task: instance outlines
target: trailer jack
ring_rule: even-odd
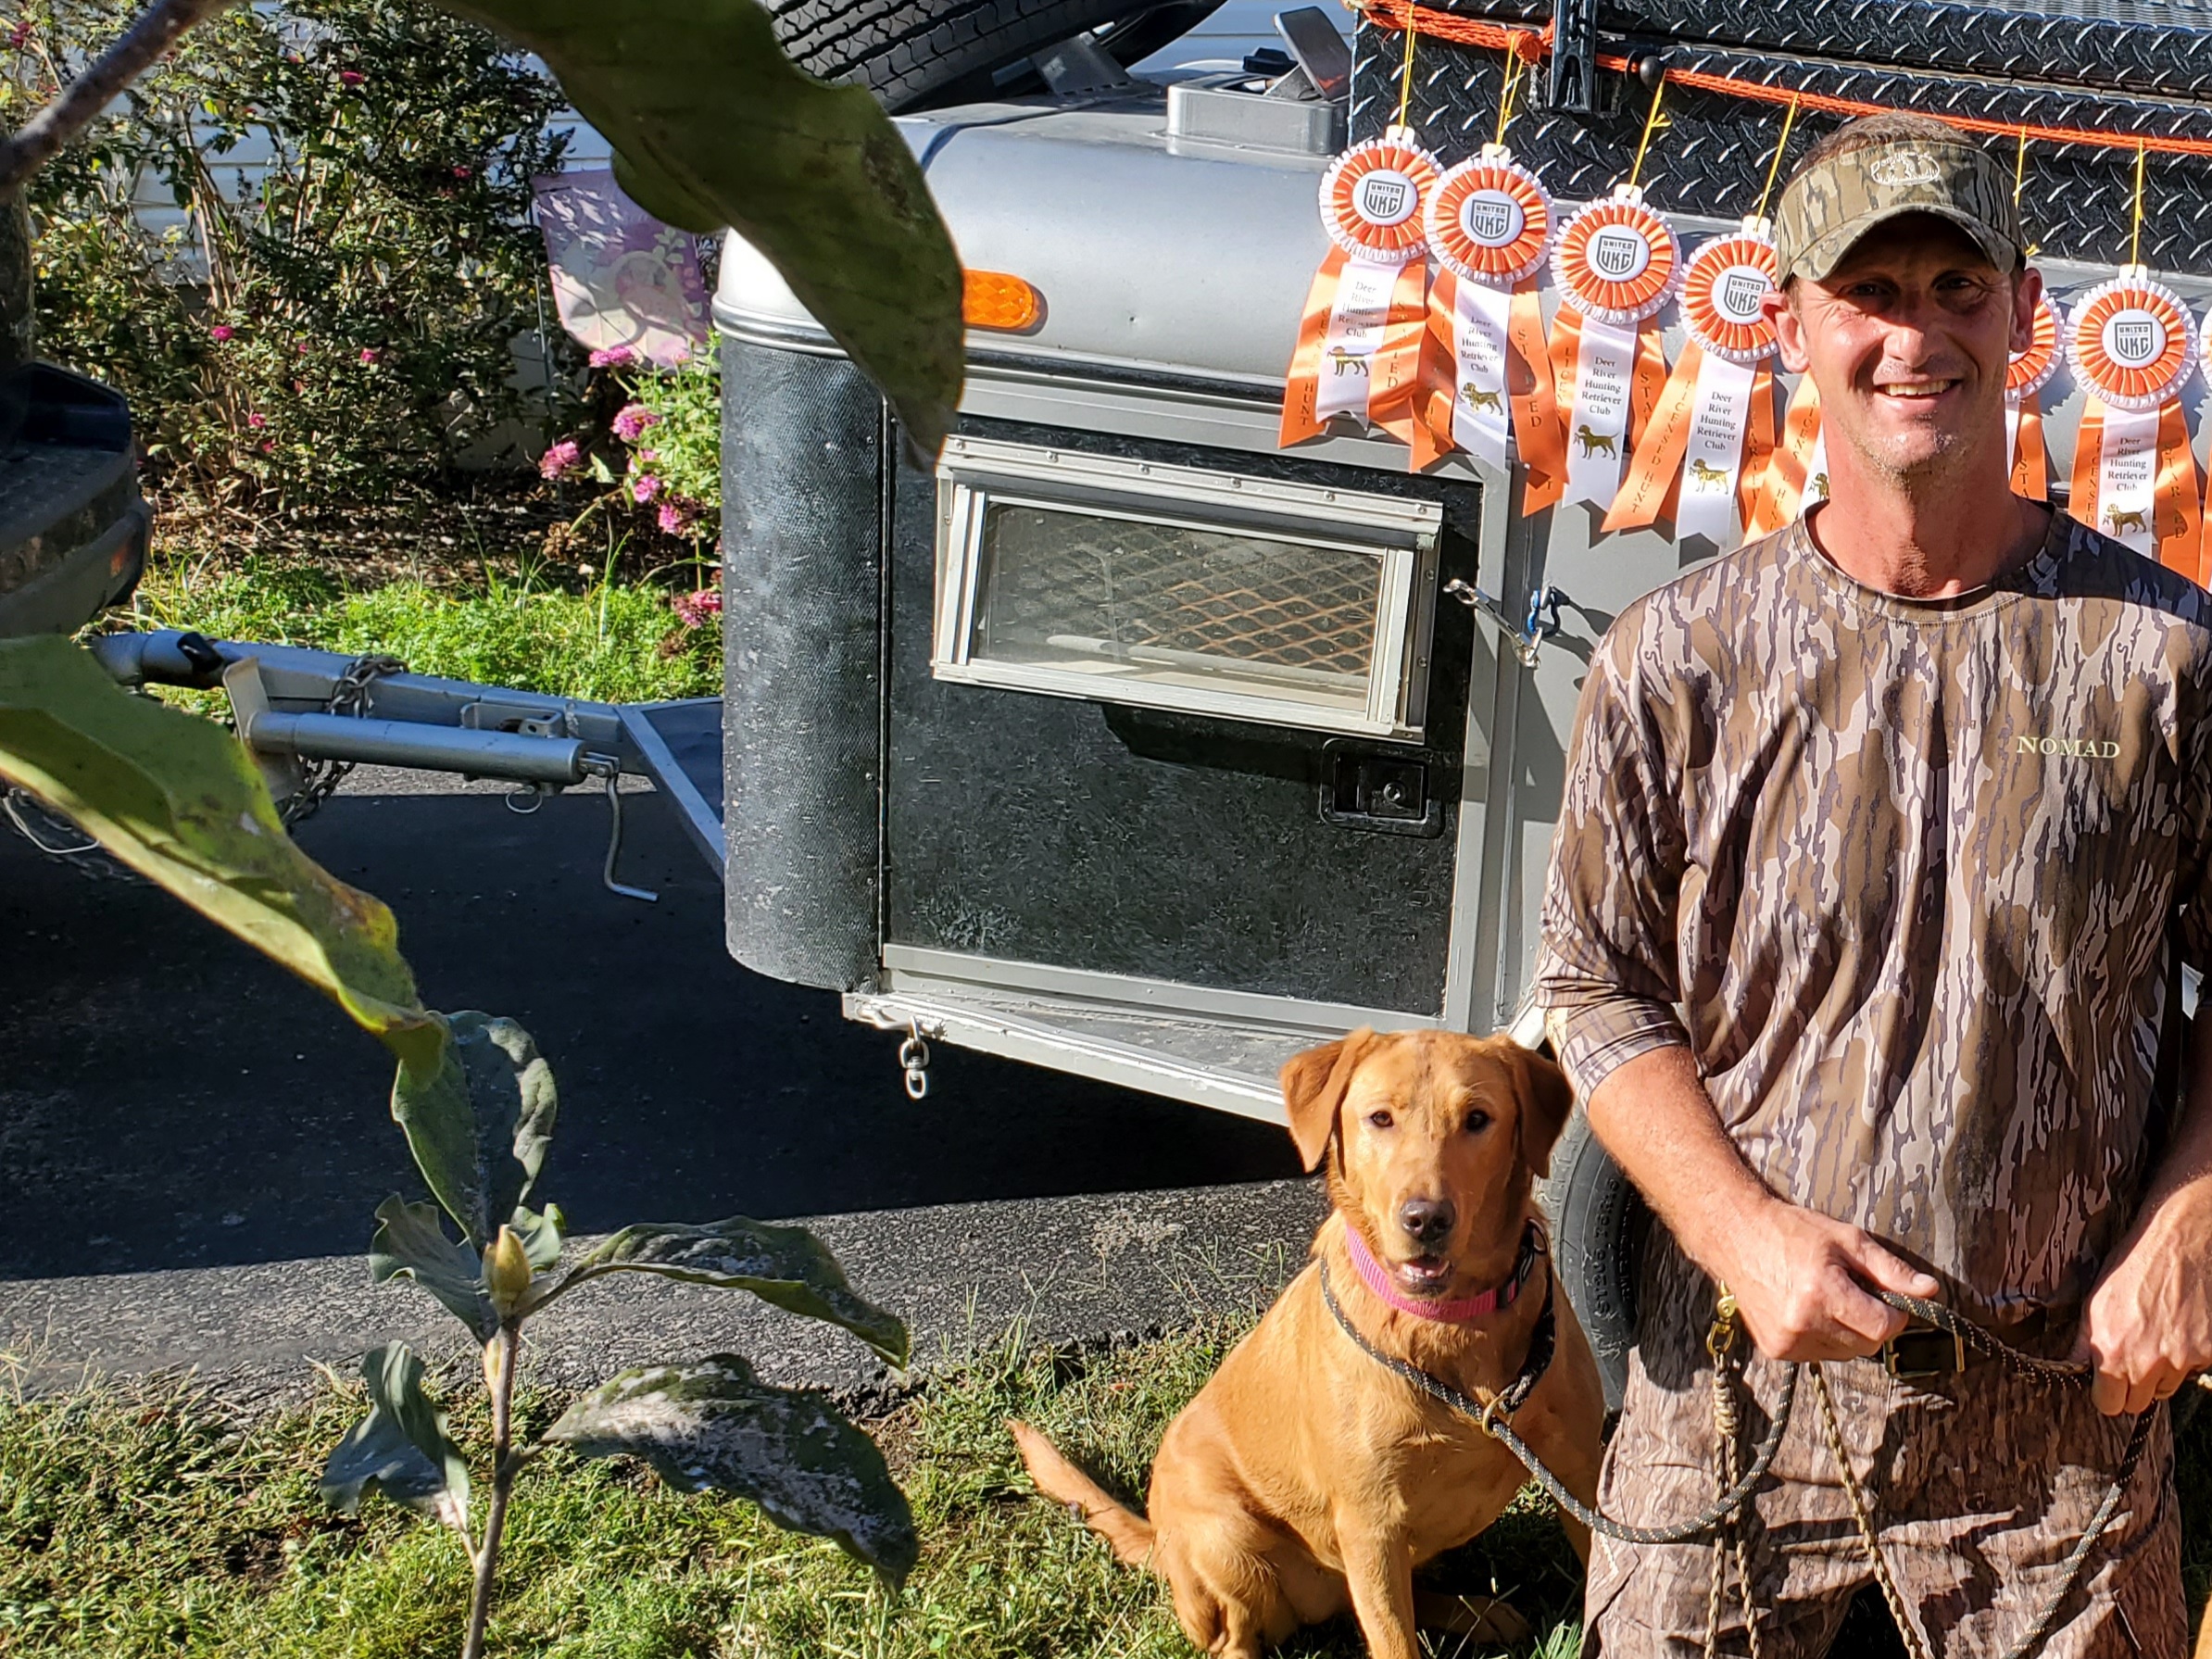
[[[94,653],[119,682],[134,688],[150,682],[224,690],[234,712],[237,734],[279,803],[298,803],[285,814],[288,824],[305,817],[353,766],[366,763],[509,781],[537,799],[559,787],[597,781],[609,801],[610,835],[601,877],[610,892],[642,902],[657,902],[658,893],[617,879],[623,828],[620,779],[624,772],[651,774],[622,708],[407,673],[397,661],[293,647],[209,641],[200,635],[165,631],[102,636],[90,643]]]

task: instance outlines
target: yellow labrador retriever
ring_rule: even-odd
[[[1350,1325],[1369,1346],[1486,1401],[1542,1358],[1542,1323],[1556,1326],[1549,1364],[1511,1422],[1539,1455],[1585,1502],[1594,1499],[1603,1411],[1602,1387],[1586,1339],[1552,1275],[1531,1189],[1570,1111],[1569,1088],[1556,1066],[1506,1040],[1429,1031],[1379,1036],[1364,1030],[1293,1058],[1281,1073],[1290,1130],[1307,1169],[1325,1163],[1333,1212],[1316,1234],[1310,1263],[1166,1432],[1152,1471],[1148,1519],[1115,1501],[1028,1425],[1010,1424],[1036,1487],[1077,1510],[1128,1564],[1148,1565],[1169,1581],[1182,1629],[1205,1653],[1251,1659],[1295,1629],[1351,1609],[1376,1659],[1416,1659],[1414,1567],[1481,1532],[1505,1509],[1526,1479],[1521,1464],[1477,1425],[1366,1353],[1326,1305],[1323,1275]],[[1520,1634],[1522,1620],[1499,1602],[1477,1627],[1493,1638]],[[1587,1532],[1568,1523],[1577,1552],[1587,1554]]]

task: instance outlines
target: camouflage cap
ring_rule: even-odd
[[[2010,272],[2021,264],[2024,241],[2009,182],[1988,152],[1963,135],[1942,138],[1917,135],[1872,142],[1817,159],[1792,177],[1782,192],[1775,222],[1779,283],[1798,275],[1817,281],[1829,276],[1860,237],[1888,219],[1926,212],[1952,221],[1972,239],[2000,271]]]

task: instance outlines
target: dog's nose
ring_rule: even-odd
[[[1433,1248],[1442,1243],[1452,1231],[1455,1219],[1455,1212],[1450,1200],[1414,1199],[1403,1202],[1399,1213],[1401,1226],[1414,1241],[1426,1248]]]

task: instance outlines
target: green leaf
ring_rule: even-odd
[[[461,1227],[468,1241],[480,1251],[528,1194],[543,1164],[559,1104],[550,1069],[519,1024],[473,1012],[462,1012],[446,1021],[452,1037],[435,1072],[425,1075],[403,1064],[394,1086],[391,1112],[405,1132],[416,1162],[434,1195]]]
[[[565,1216],[558,1205],[548,1205],[543,1213],[534,1212],[524,1207],[517,1207],[509,1224],[522,1240],[529,1263],[537,1273],[547,1271],[558,1263],[567,1225]]]
[[[408,1203],[396,1195],[387,1199],[376,1212],[377,1225],[371,1243],[370,1263],[373,1281],[382,1283],[399,1276],[410,1277],[471,1328],[481,1344],[496,1334],[499,1317],[483,1290],[479,1253],[444,1234],[440,1209],[434,1203]]]
[[[383,903],[336,880],[300,851],[287,836],[258,773],[234,737],[215,723],[125,692],[86,652],[57,636],[0,639],[0,778],[17,784],[73,821],[115,857],[326,993],[399,1057],[402,1067],[434,1075],[446,1037],[442,1021],[421,1006],[409,969],[397,951],[396,923]]]
[[[644,1224],[625,1228],[601,1243],[545,1300],[585,1279],[612,1272],[641,1271],[685,1281],[748,1290],[789,1312],[843,1326],[893,1364],[905,1364],[909,1337],[903,1320],[853,1293],[832,1252],[804,1227],[762,1223],[740,1216],[702,1225]]]
[[[363,1355],[362,1373],[371,1401],[371,1412],[332,1452],[320,1485],[324,1500],[347,1514],[355,1513],[364,1493],[373,1488],[397,1502],[467,1535],[469,1478],[465,1463],[446,1432],[446,1419],[422,1389],[422,1364],[404,1343],[393,1342]]]
[[[618,182],[648,213],[698,233],[733,226],[775,265],[798,299],[886,395],[915,443],[933,454],[942,441],[960,391],[964,359],[961,268],[911,152],[867,91],[816,82],[788,62],[758,0],[665,0],[610,6],[602,0],[435,0],[444,9],[491,27],[542,57],[578,111],[614,146]]]
[[[545,1436],[589,1458],[628,1453],[647,1459],[667,1483],[690,1491],[721,1490],[750,1499],[785,1527],[832,1538],[894,1584],[901,1584],[918,1557],[919,1546],[908,1505],[873,1441],[819,1395],[763,1384],[741,1356],[721,1353],[692,1364],[628,1371],[575,1401]]]

